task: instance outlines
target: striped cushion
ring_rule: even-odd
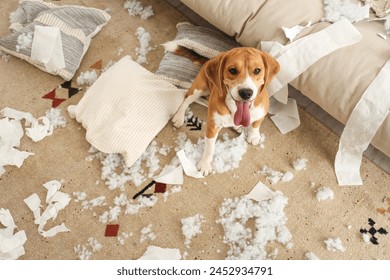
[[[159,78],[137,63],[132,60],[129,56],[125,56],[101,75],[98,79],[89,89],[77,105],[68,107],[69,114],[84,126],[87,131],[86,137],[89,143],[99,150],[106,153],[119,153],[123,155],[127,166],[132,166],[140,157],[157,134],[162,130],[169,120],[178,109],[184,98],[185,91],[178,89],[170,83]]]
[[[240,46],[235,40],[218,31],[203,27],[195,26],[186,22],[177,24],[177,34],[174,40],[177,44],[192,50],[204,57],[211,58],[215,56],[220,52],[226,51]],[[156,75],[164,79],[181,88],[189,88],[196,76],[200,68],[200,66],[194,64],[190,59],[167,52],[163,58],[156,73]]]
[[[0,38],[0,50],[25,60],[44,71],[48,72],[55,75],[59,75],[66,80],[72,79],[80,64],[90,44],[91,39],[108,21],[110,17],[107,13],[99,9],[68,5],[69,6],[59,6],[49,3],[35,0],[28,0],[20,3],[19,9],[26,15],[26,22],[22,23],[23,27],[3,38]],[[65,64],[65,68],[55,71],[49,71],[42,63],[31,58],[31,45],[24,49],[16,50],[18,43],[18,37],[23,34],[34,34],[35,26],[49,26],[58,27],[61,33],[62,42]]]

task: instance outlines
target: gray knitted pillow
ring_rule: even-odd
[[[229,50],[240,46],[235,40],[218,31],[203,27],[195,26],[187,22],[177,23],[177,35],[173,41],[179,45],[192,50],[202,56],[209,58],[216,56],[220,52]],[[183,88],[189,88],[196,76],[200,68],[200,66],[193,63],[190,59],[174,54],[170,52],[166,52],[155,74],[161,78],[168,81],[177,86]]]
[[[34,0],[28,0],[21,2],[16,12],[23,22],[11,23],[11,29],[15,31],[3,38],[0,38],[0,50],[22,59],[49,73],[60,76],[66,80],[71,80],[80,65],[81,61],[89,47],[92,38],[108,21],[111,17],[105,12],[98,9],[71,5],[63,6],[59,6],[46,2]],[[65,64],[65,68],[57,70],[48,70],[42,62],[31,59],[31,44],[25,44],[21,49],[20,40],[26,39],[33,41],[35,26],[47,26],[56,27],[60,29]]]

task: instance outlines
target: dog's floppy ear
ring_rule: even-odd
[[[222,52],[215,57],[211,59],[204,64],[204,68],[205,74],[208,80],[212,83],[214,87],[216,87],[220,96],[224,96],[223,95],[226,90],[226,89],[223,83],[223,70],[226,56],[224,52]]]
[[[261,52],[261,54],[265,67],[264,83],[263,88],[266,88],[269,84],[274,76],[280,71],[280,66],[276,59],[270,55],[266,52]]]

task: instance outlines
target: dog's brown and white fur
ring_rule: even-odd
[[[255,145],[259,144],[260,138],[260,126],[269,109],[269,96],[266,88],[270,81],[279,71],[280,67],[277,61],[268,54],[254,48],[245,47],[237,48],[221,53],[214,58],[207,61],[201,68],[191,87],[188,91],[184,101],[174,116],[172,120],[175,127],[179,127],[183,125],[185,121],[185,113],[188,106],[197,99],[202,96],[210,95],[208,101],[208,108],[207,125],[204,151],[201,159],[197,166],[199,171],[206,176],[212,172],[212,161],[214,153],[216,139],[221,128],[226,127],[234,127],[237,131],[242,127],[247,127],[247,141],[251,144]]]

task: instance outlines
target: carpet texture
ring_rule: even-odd
[[[146,54],[147,64],[142,65],[151,72],[155,72],[164,54],[160,44],[173,39],[176,34],[176,23],[188,20],[163,0],[141,1],[144,6],[151,5],[154,12],[153,16],[143,20],[138,16],[132,16],[123,8],[124,1],[82,0],[51,1],[58,5],[71,4],[106,9],[111,16],[111,20],[94,38],[70,86],[57,87],[65,82],[59,77],[46,73],[23,61],[13,57],[0,60],[0,108],[9,107],[30,113],[35,117],[43,116],[52,105],[57,105],[66,119],[66,126],[56,128],[52,135],[36,143],[24,135],[19,149],[33,153],[20,168],[9,166],[4,167],[6,171],[0,178],[0,208],[9,209],[18,231],[24,230],[27,237],[24,247],[26,253],[18,259],[39,260],[47,259],[62,260],[85,258],[94,259],[139,259],[150,245],[166,248],[178,248],[184,259],[225,259],[230,248],[224,241],[225,232],[221,224],[216,221],[220,219],[219,209],[226,198],[235,198],[248,194],[260,180],[273,191],[280,191],[288,201],[283,213],[287,219],[286,225],[292,235],[289,245],[270,241],[264,249],[270,254],[268,258],[283,259],[305,259],[306,252],[311,252],[321,259],[390,259],[390,203],[389,196],[390,176],[367,159],[363,159],[361,171],[364,185],[359,187],[338,187],[333,165],[340,138],[304,111],[300,110],[301,124],[299,128],[283,136],[267,117],[260,131],[266,136],[262,146],[248,146],[237,169],[218,174],[213,174],[203,179],[196,179],[186,176],[180,190],[177,186],[156,184],[144,193],[143,199],[158,199],[154,206],[144,206],[136,214],[126,213],[126,207],[117,197],[126,196],[128,201],[154,180],[147,175],[151,171],[144,161],[140,168],[144,171],[144,179],[138,187],[134,182],[126,183],[123,188],[109,189],[102,178],[102,164],[99,158],[91,156],[90,145],[86,140],[86,131],[79,123],[68,116],[67,107],[78,103],[88,87],[77,85],[76,79],[81,73],[96,68],[103,68],[127,54],[137,59],[136,47],[140,47],[136,34],[138,27],[143,27],[151,36],[150,45],[155,48]],[[52,180],[63,181],[60,191],[69,195],[71,199],[69,205],[59,211],[55,220],[49,220],[44,229],[64,223],[69,230],[48,238],[40,235],[33,214],[24,201],[35,192],[42,201],[41,213],[46,209],[46,190],[42,185]],[[165,148],[165,152],[156,153],[159,169],[153,173],[157,176],[162,168],[174,158],[178,137],[184,133],[194,144],[205,135],[206,108],[194,103],[191,107],[195,119],[186,126],[176,130],[170,121],[155,139],[156,148]],[[193,217],[198,214],[202,216],[201,233],[192,238],[188,247],[182,229],[182,218]],[[8,15],[17,8],[18,0],[0,2],[0,37],[8,34]],[[272,184],[262,172],[264,166],[283,172],[291,172],[293,177],[291,181]],[[84,209],[85,204],[77,200],[76,192],[86,192],[85,202],[104,195],[105,204]],[[320,187],[329,187],[334,193],[333,199],[318,201],[316,196]],[[328,250],[325,240],[341,239],[344,250]],[[305,170],[296,171],[293,166],[294,160],[308,159]],[[103,214],[112,211],[119,215],[104,223]],[[227,133],[229,140],[238,136],[236,132],[226,128],[220,135]],[[254,229],[255,223],[250,220],[245,226]],[[200,125],[195,118],[204,122]]]

